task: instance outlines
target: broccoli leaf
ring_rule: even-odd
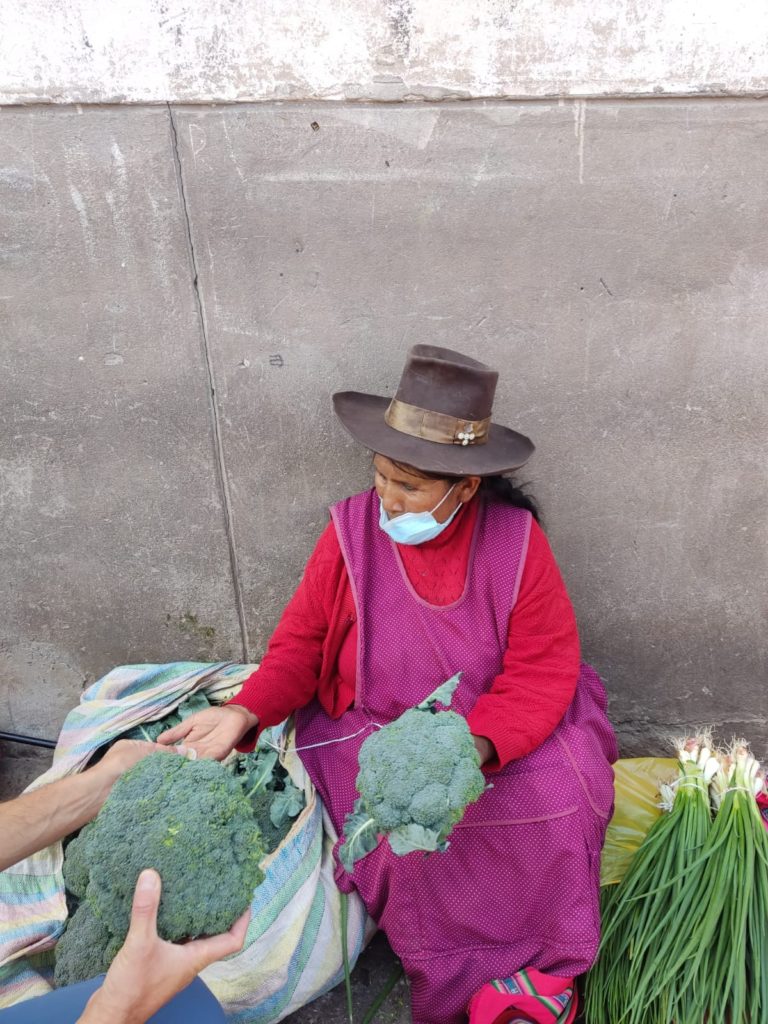
[[[163,732],[177,725],[181,722],[181,718],[176,712],[172,712],[158,720],[143,723],[122,734],[119,738],[135,740],[144,740],[153,743],[157,741],[157,737]]]
[[[243,780],[248,798],[252,797],[257,791],[268,787],[272,780],[274,771],[278,760],[278,753],[273,750],[261,750],[253,761],[247,778]]]
[[[280,763],[278,752],[261,744],[254,753],[236,755],[225,763],[240,783],[253,808],[263,839],[266,852],[271,853],[278,847],[290,830],[294,819],[304,807],[304,794],[293,785],[287,772]]]
[[[359,798],[355,803],[352,811],[346,817],[344,827],[344,843],[339,848],[338,855],[342,866],[350,873],[353,869],[354,863],[374,850],[378,844],[378,838],[375,820],[364,810],[362,802]]]
[[[443,850],[448,846],[440,837],[440,833],[417,824],[412,823],[393,830],[387,835],[392,852],[399,856],[402,856],[415,851],[424,851],[431,852],[437,850]]]
[[[446,707],[450,706],[453,695],[460,682],[462,672],[458,672],[452,677],[440,686],[427,698],[417,706],[419,709],[426,710],[432,709],[436,704],[440,704]]]
[[[276,792],[270,806],[270,819],[275,828],[282,829],[304,809],[304,794],[289,782],[282,791]]]
[[[206,695],[203,691],[198,690],[194,692],[182,703],[177,707],[176,712],[182,720],[202,710],[206,710],[212,706]]]

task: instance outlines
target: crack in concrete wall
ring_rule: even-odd
[[[177,180],[188,248],[195,304],[199,320],[200,334],[208,382],[209,407],[214,444],[214,457],[217,486],[220,494],[228,547],[234,597],[241,634],[242,658],[244,663],[249,663],[249,649],[248,630],[242,590],[236,545],[230,487],[216,394],[215,374],[211,357],[203,297],[200,290],[197,262],[185,189],[182,164],[179,149],[177,129],[172,106],[167,104],[173,161]]]

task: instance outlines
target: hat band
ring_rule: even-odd
[[[385,422],[394,429],[408,435],[439,443],[465,446],[486,444],[491,421],[490,417],[479,420],[469,420],[431,411],[393,399],[384,416]]]

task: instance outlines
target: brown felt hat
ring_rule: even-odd
[[[524,464],[534,451],[534,445],[525,435],[490,421],[498,373],[479,361],[448,349],[426,345],[414,345],[409,352],[395,399],[356,392],[340,392],[332,395],[335,412],[354,439],[373,451],[426,472],[438,472],[450,475],[492,475],[516,469]]]

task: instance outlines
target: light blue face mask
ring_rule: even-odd
[[[433,513],[440,507],[450,494],[456,485],[454,484],[431,512],[411,513],[404,513],[392,519],[389,519],[380,498],[380,527],[395,543],[409,545],[417,545],[435,538],[451,523],[461,507],[461,502],[445,522],[440,523],[435,520]]]

